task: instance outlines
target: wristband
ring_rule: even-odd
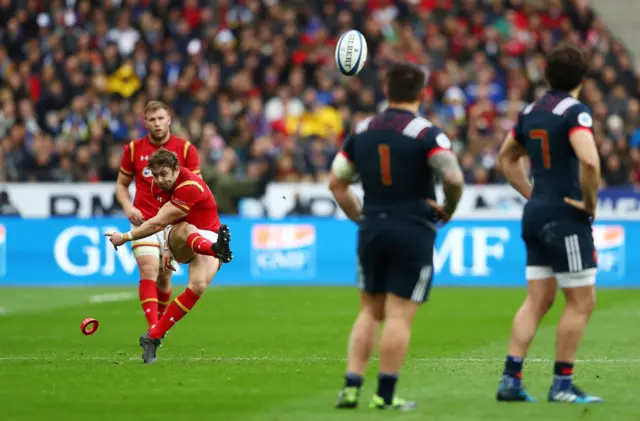
[[[131,231],[124,233],[122,237],[125,241],[132,241],[133,239],[131,232]]]

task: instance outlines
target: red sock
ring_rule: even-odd
[[[149,326],[150,327],[157,323],[158,319],[158,298],[156,290],[156,283],[152,280],[144,279],[139,282],[139,299]]]
[[[161,318],[165,311],[171,300],[172,289],[170,288],[168,292],[165,292],[160,289],[156,287],[156,289],[158,300],[158,319]]]
[[[195,252],[202,255],[206,255],[210,256],[217,257],[217,255],[211,248],[213,243],[204,237],[200,233],[196,232],[189,235],[186,240],[187,245]]]
[[[162,338],[166,332],[172,328],[174,324],[183,318],[195,305],[200,297],[194,292],[191,289],[187,288],[184,293],[179,296],[171,302],[162,318],[153,326],[149,330],[149,336],[152,338]]]

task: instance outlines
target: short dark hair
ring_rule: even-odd
[[[158,169],[164,167],[169,167],[173,171],[178,170],[180,165],[179,160],[177,154],[168,150],[164,148],[160,148],[160,149],[153,153],[149,159],[148,164],[148,168]]]
[[[552,90],[565,91],[569,92],[579,87],[583,82],[585,76],[588,70],[587,57],[583,50],[573,45],[566,43],[562,43],[554,48],[548,57],[545,72],[545,77]]]
[[[422,68],[414,64],[406,62],[392,64],[388,71],[385,79],[388,101],[396,103],[410,103],[419,101],[425,86],[426,75]]]

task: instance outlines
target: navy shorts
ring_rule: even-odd
[[[522,221],[522,237],[526,245],[527,257],[527,279],[531,280],[552,277],[556,277],[560,287],[574,287],[594,284],[597,265],[596,249],[594,243],[591,224],[585,220],[564,219],[545,221],[525,216]]]
[[[436,232],[429,227],[418,222],[374,217],[366,220],[359,228],[358,241],[359,284],[360,288],[370,294],[389,293],[420,303],[427,300],[430,290],[433,273],[433,257]]]

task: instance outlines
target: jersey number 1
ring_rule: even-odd
[[[390,156],[390,149],[388,144],[380,144],[378,147],[379,156],[380,160],[381,180],[384,186],[390,186],[392,183],[391,173]]]
[[[549,139],[548,132],[543,129],[536,129],[530,131],[530,138],[534,140],[539,140],[541,143],[541,149],[544,168],[547,169],[551,168],[551,160],[549,144]]]

